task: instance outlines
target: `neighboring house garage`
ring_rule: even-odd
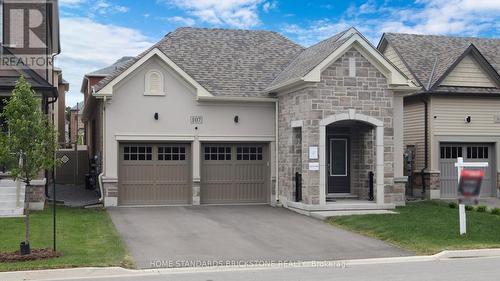
[[[457,187],[458,183],[457,169],[455,165],[458,157],[463,157],[464,162],[486,162],[490,165],[484,169],[485,175],[482,182],[480,197],[487,197],[496,196],[496,189],[495,191],[496,181],[494,177],[493,177],[495,169],[494,153],[494,145],[486,143],[442,143],[440,146],[440,156],[439,165],[441,174],[440,177],[440,182],[441,198],[456,198],[458,189]]]
[[[410,196],[422,196],[432,199],[457,198],[457,171],[453,164],[457,162],[457,157],[462,157],[467,162],[488,162],[489,166],[485,170],[481,193],[481,197],[495,197],[500,196],[500,124],[499,110],[500,106],[500,43],[500,39],[385,33],[379,44],[379,50],[404,72],[413,82],[421,87],[419,92],[404,97],[404,144],[414,155],[412,176],[413,192]]]

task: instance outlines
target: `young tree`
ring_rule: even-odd
[[[0,142],[3,147],[1,156],[19,163],[10,169],[10,173],[15,180],[21,180],[26,184],[25,211],[25,243],[29,251],[30,230],[29,227],[29,203],[28,196],[30,189],[30,184],[32,180],[40,176],[41,171],[45,169],[51,169],[55,164],[56,132],[48,117],[41,112],[41,99],[37,98],[29,83],[22,76],[17,82],[11,97],[4,107],[4,112],[0,114],[6,120],[7,128],[7,134],[2,134]]]

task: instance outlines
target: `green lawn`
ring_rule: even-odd
[[[58,251],[62,252],[63,256],[58,258],[36,261],[9,263],[0,263],[0,271],[35,269],[90,266],[131,266],[130,259],[126,256],[127,252],[125,246],[114,227],[110,218],[106,211],[89,209],[77,209],[62,207],[57,207],[57,233]],[[31,212],[31,248],[52,248],[52,209],[49,208],[42,212]],[[24,218],[5,218],[0,220],[0,252],[11,252],[19,249],[19,244],[24,238]]]
[[[459,236],[458,209],[449,208],[445,203],[433,201],[424,201],[426,202],[408,203],[406,207],[401,207],[396,210],[400,214],[377,215],[364,215],[330,218],[327,222],[346,229],[389,242],[418,254],[433,254],[443,250],[485,248],[493,248],[500,247],[500,215],[495,215],[473,211],[467,212],[467,234],[463,237]]]

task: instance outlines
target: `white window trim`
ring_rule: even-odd
[[[152,69],[147,72],[145,76],[145,88],[144,95],[149,96],[165,96],[166,94],[164,82],[165,82],[164,76],[162,71],[156,69]],[[152,74],[158,74],[160,77],[160,93],[152,93],[148,90],[150,90],[149,83],[150,85],[150,78]]]

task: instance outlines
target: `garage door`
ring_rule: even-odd
[[[189,204],[191,200],[190,167],[190,152],[188,144],[120,144],[119,187],[118,197],[120,205],[158,205],[181,204]]]
[[[495,181],[492,177],[494,165],[493,158],[493,146],[490,144],[440,144],[440,182],[441,198],[456,198],[458,195],[458,180],[457,169],[454,165],[456,162],[457,157],[463,157],[465,162],[489,162],[489,167],[484,169],[485,173],[481,188],[481,197],[489,197],[493,195]]]
[[[268,172],[269,168],[268,163],[268,158],[265,144],[203,144],[202,149],[201,186],[200,201],[204,204],[257,203],[267,203],[269,198]]]

